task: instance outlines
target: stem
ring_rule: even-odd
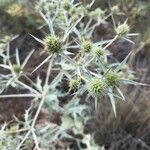
[[[36,90],[32,88],[24,83],[20,81],[17,81],[17,83],[26,88],[31,92],[35,93],[36,95],[40,95],[40,93]]]
[[[20,148],[28,137],[30,135],[31,131],[32,130],[29,130],[21,142],[16,149],[16,150],[20,150]]]
[[[48,71],[47,69],[47,74],[45,82],[45,86],[49,85],[48,84],[51,71],[53,63],[53,61],[55,57],[56,56],[52,56],[52,58],[50,62],[49,61]]]
[[[16,94],[11,94],[9,95],[0,95],[0,98],[12,98],[16,97],[14,98],[27,97],[37,97],[37,95],[35,94],[22,94],[16,95],[18,94],[14,95]]]
[[[43,96],[43,97],[36,112],[35,116],[32,123],[31,128],[32,130],[34,128],[35,124],[40,112],[45,99],[45,96]]]
[[[118,37],[118,35],[116,35],[104,48],[105,49],[107,49]]]
[[[19,150],[22,145],[28,137],[30,134],[32,132],[34,140],[35,140],[36,148],[39,149],[38,143],[35,133],[33,131],[35,124],[37,120],[42,107],[45,100],[46,92],[47,94],[47,89],[43,92],[43,96],[37,110],[33,120],[31,126],[29,130],[25,136],[24,138],[19,145],[16,150]],[[48,84],[50,75],[53,62],[54,58],[53,56],[51,60],[52,61],[50,61],[48,69],[46,78],[45,83],[45,88]]]
[[[12,134],[24,132],[29,130],[29,128],[23,128],[25,129],[21,129],[14,131],[6,131],[7,134]]]
[[[40,149],[37,137],[34,131],[32,129],[32,133],[35,143],[35,150],[40,150]]]

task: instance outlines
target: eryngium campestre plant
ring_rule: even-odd
[[[86,39],[82,40],[81,46],[81,50],[84,52],[89,53],[92,49],[92,42],[88,40],[84,40]]]
[[[122,38],[126,39],[126,36],[129,36],[129,26],[125,23],[116,27],[116,36],[112,39],[98,41],[94,42],[93,37],[95,29],[102,23],[106,23],[107,18],[112,15],[112,12],[106,16],[104,11],[99,8],[95,10],[90,9],[94,1],[88,4],[79,3],[73,0],[40,0],[36,7],[44,20],[43,24],[42,33],[46,33],[45,37],[42,41],[40,38],[31,35],[34,39],[41,43],[44,47],[44,51],[40,52],[45,54],[47,57],[33,68],[33,72],[24,72],[24,68],[34,51],[31,51],[27,56],[22,64],[20,63],[19,50],[16,49],[15,59],[16,65],[12,65],[9,54],[9,45],[6,46],[5,53],[0,54],[3,64],[0,64],[0,67],[8,70],[9,74],[0,74],[0,82],[3,87],[1,93],[10,85],[12,85],[21,93],[15,94],[0,95],[0,98],[16,97],[17,98],[29,98],[33,102],[30,108],[25,112],[24,121],[19,121],[16,119],[21,129],[16,128],[14,135],[16,135],[14,138],[17,142],[14,149],[18,150],[27,149],[26,144],[34,146],[34,149],[50,149],[57,150],[60,145],[64,145],[63,149],[70,149],[70,143],[74,146],[73,142],[77,143],[77,149],[83,149],[81,143],[85,144],[88,150],[100,150],[101,148],[97,145],[95,143],[91,135],[84,132],[84,126],[91,117],[90,108],[88,101],[92,100],[95,104],[95,108],[97,108],[97,103],[100,103],[101,96],[111,102],[112,107],[115,117],[117,113],[116,111],[115,98],[125,100],[119,85],[124,83],[127,84],[138,84],[134,81],[132,81],[127,78],[128,72],[124,73],[122,69],[126,62],[128,57],[121,63],[110,63],[108,60],[108,55],[106,49],[118,38]],[[32,74],[42,66],[46,64],[47,68],[44,72],[44,75],[41,79],[39,74],[37,74],[37,81],[33,80]],[[45,117],[42,121],[42,124],[38,121],[41,110],[50,118]],[[12,150],[12,147],[8,148],[6,143],[3,149],[8,149]],[[9,133],[9,129],[4,127],[5,133]],[[65,140],[70,140],[65,143],[61,144]],[[123,72],[122,77],[118,76]],[[61,35],[61,38],[57,36],[55,35]],[[23,95],[20,91],[24,91]],[[81,37],[87,37],[84,39]]]

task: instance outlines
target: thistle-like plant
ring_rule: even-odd
[[[71,149],[71,145],[74,141],[80,150],[82,148],[81,144],[85,144],[87,149],[92,150],[98,150],[102,149],[92,140],[92,135],[83,133],[85,125],[90,118],[90,107],[87,103],[92,99],[95,104],[95,108],[97,111],[97,104],[100,103],[102,98],[109,100],[112,106],[115,116],[117,116],[115,101],[119,99],[125,100],[122,92],[120,88],[120,84],[133,84],[138,85],[138,83],[129,79],[124,71],[124,67],[130,54],[120,63],[109,63],[108,58],[109,53],[107,49],[113,42],[119,38],[123,38],[133,43],[133,42],[126,38],[132,34],[127,33],[129,32],[129,27],[126,22],[115,29],[116,35],[113,39],[104,41],[102,40],[96,42],[92,41],[95,28],[106,20],[112,13],[105,17],[105,11],[98,9],[94,11],[90,10],[90,8],[93,4],[94,0],[90,4],[84,5],[73,0],[72,1],[64,0],[41,0],[37,5],[36,9],[38,10],[44,20],[43,25],[47,27],[48,31],[43,39],[34,35],[30,35],[43,46],[43,52],[48,56],[34,68],[30,76],[43,65],[47,63],[48,67],[46,73],[46,77],[41,79],[39,75],[37,77],[37,81],[35,82],[31,80],[29,75],[24,72],[24,67],[34,51],[31,51],[23,63],[24,64],[20,64],[18,51],[16,48],[16,64],[12,64],[9,55],[9,51],[7,51],[7,59],[6,64],[1,64],[0,67],[2,67],[9,70],[8,79],[12,81],[15,77],[15,83],[17,83],[18,87],[28,90],[29,94],[0,95],[0,98],[9,97],[30,97],[32,100],[32,104],[30,108],[26,113],[24,123],[22,123],[22,129],[18,129],[14,132],[20,133],[19,144],[17,143],[16,150],[20,150],[21,148],[31,144],[36,149],[57,149],[56,147],[60,146],[59,144],[68,139],[70,143],[64,143],[66,149]],[[56,122],[48,120],[42,124],[42,128],[38,123],[38,116],[42,110],[46,111],[50,117],[57,112],[59,120],[60,121]],[[20,80],[21,75],[30,81],[30,86]],[[33,116],[31,113],[34,107],[34,103],[37,107],[36,111]],[[53,71],[57,71],[51,82],[50,80]],[[62,85],[67,84],[67,90],[62,89]],[[75,135],[81,135],[80,139]],[[7,86],[12,83],[8,82]],[[129,75],[133,75],[131,71]],[[66,99],[63,102],[62,98]]]

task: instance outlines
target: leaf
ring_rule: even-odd
[[[42,84],[42,79],[39,78],[41,77],[37,76],[37,79],[35,80],[37,80],[35,85],[34,85],[38,91],[39,90],[41,93],[43,89]]]
[[[16,61],[18,66],[20,66],[20,62],[19,55],[19,51],[17,47],[16,49]]]
[[[112,91],[113,90],[109,88],[109,93],[107,93],[110,99],[110,100],[112,107],[115,117],[117,116],[116,110],[116,106],[114,97]]]
[[[127,56],[120,64],[115,70],[118,72],[122,67],[123,66],[126,64],[127,60],[133,51],[131,51]]]
[[[40,39],[36,37],[31,34],[28,35],[30,35],[37,41],[42,44],[44,44],[44,42]]]
[[[107,44],[112,40],[105,40],[103,41],[103,40],[95,43],[96,46],[101,46],[105,44]]]
[[[149,84],[142,83],[131,80],[126,79],[122,79],[122,80],[125,84],[136,85],[146,86],[150,86]]]
[[[65,41],[68,36],[74,29],[76,25],[80,22],[83,17],[83,14],[69,29],[68,27],[68,31],[67,29],[63,38],[63,41]]]
[[[116,88],[118,92],[124,101],[125,101],[125,98],[121,90],[116,86]]]
[[[11,69],[10,66],[6,65],[0,64],[0,67],[10,70]]]
[[[61,70],[56,76],[51,83],[50,87],[53,89],[56,88],[56,87],[61,80],[62,80],[63,76],[63,72]]]
[[[33,73],[37,70],[43,65],[48,62],[48,60],[53,56],[51,55],[49,56],[38,65],[31,73]]]
[[[34,51],[35,50],[32,50],[25,59],[21,66],[22,66],[23,69],[24,67],[27,63]]]

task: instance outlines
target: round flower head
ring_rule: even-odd
[[[116,28],[116,34],[121,37],[125,36],[129,33],[130,29],[130,27],[125,23],[120,25]]]
[[[95,54],[99,57],[104,55],[105,52],[103,48],[99,47],[98,47],[94,48],[94,50]]]
[[[69,82],[69,88],[72,90],[78,89],[77,88],[79,84],[79,79],[71,79]]]
[[[22,68],[16,64],[11,66],[13,67],[12,68],[15,73],[16,74],[20,74],[22,72]]]
[[[44,40],[44,42],[45,50],[52,53],[58,53],[62,51],[62,45],[61,41],[57,36],[53,35],[51,35],[47,36]]]
[[[109,71],[108,74],[107,72],[105,76],[106,82],[108,85],[109,86],[114,86],[118,84],[119,84],[120,80],[120,77],[118,73],[114,71]]]
[[[89,89],[92,93],[96,94],[103,93],[106,89],[106,84],[103,79],[95,78],[94,78],[90,81],[89,85]]]
[[[68,11],[71,7],[71,6],[68,0],[64,0],[62,3],[62,5],[64,9],[64,10]]]
[[[76,15],[77,11],[77,8],[75,7],[71,7],[69,10],[70,14],[72,15]]]
[[[89,16],[94,19],[97,20],[98,18],[103,16],[104,15],[104,11],[103,11],[99,8],[98,8],[95,10],[90,12]]]
[[[81,50],[87,53],[89,53],[92,49],[92,42],[91,42],[87,40],[83,40],[81,46]]]

